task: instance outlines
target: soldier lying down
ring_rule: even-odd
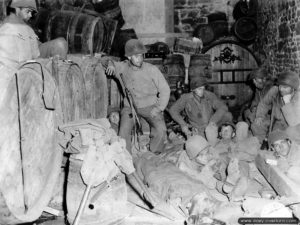
[[[180,207],[187,214],[189,214],[190,218],[206,218],[212,218],[215,211],[220,205],[221,203],[213,197],[203,183],[188,176],[171,163],[164,160],[150,152],[147,152],[134,161],[137,173],[144,182],[149,186],[150,190],[157,194],[167,202]]]

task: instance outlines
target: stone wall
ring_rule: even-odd
[[[207,23],[207,15],[217,12],[221,12],[226,14],[229,23],[233,23],[232,13],[234,4],[235,5],[236,1],[224,0],[212,0],[214,1],[208,0],[174,0],[174,28],[175,32],[192,32],[198,24]]]
[[[265,67],[268,68],[272,75],[275,76],[279,72],[288,69],[300,72],[300,18],[300,0],[260,0],[259,3],[258,19],[257,17],[259,31],[258,32],[258,38],[255,44],[254,50],[263,62]]]

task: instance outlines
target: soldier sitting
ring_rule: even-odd
[[[277,160],[277,166],[292,180],[298,183],[300,183],[300,177],[299,179],[300,169],[300,146],[291,140],[289,136],[287,135],[285,131],[277,130],[272,132],[271,132],[268,138],[269,145],[274,152],[274,154]]]
[[[204,136],[204,131],[207,126],[216,126],[223,121],[232,121],[232,114],[228,111],[228,107],[213,93],[209,91],[205,90],[205,88],[207,85],[207,81],[202,77],[199,79],[191,82],[190,87],[193,92],[182,95],[172,106],[169,111],[171,116],[181,127],[182,132],[189,136],[192,132],[188,129],[191,128],[198,134]],[[187,123],[181,114],[184,110],[187,116]]]
[[[255,136],[257,136],[261,141],[266,135],[269,129],[271,131],[278,129],[283,130],[290,126],[294,126],[300,123],[299,116],[300,118],[300,101],[299,90],[298,90],[300,81],[299,80],[299,76],[297,73],[290,71],[286,71],[279,74],[278,77],[277,85],[272,87],[260,101],[257,108],[255,121],[252,125],[252,130]],[[270,108],[271,108],[271,120],[267,127],[264,123],[265,118]]]

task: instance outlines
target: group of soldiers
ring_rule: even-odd
[[[176,160],[177,167],[194,177],[194,171],[202,171],[202,175],[196,174],[201,181],[205,182],[212,181],[214,187],[217,186],[218,181],[222,181],[222,191],[232,196],[237,195],[241,188],[248,187],[243,179],[236,179],[236,174],[248,174],[252,171],[247,163],[252,161],[263,140],[268,140],[270,148],[280,160],[283,169],[293,178],[300,170],[299,140],[300,132],[300,114],[299,75],[291,71],[284,71],[278,74],[275,82],[267,79],[269,74],[265,69],[260,68],[252,72],[250,79],[255,86],[254,97],[242,113],[243,120],[237,124],[233,124],[233,117],[226,104],[222,101],[212,92],[206,90],[208,83],[203,77],[190,82],[190,93],[184,94],[167,110],[166,109],[170,96],[170,88],[164,76],[157,67],[149,63],[144,62],[144,54],[148,51],[139,39],[130,39],[125,46],[125,55],[128,60],[117,62],[110,59],[103,63],[107,76],[112,76],[119,80],[124,94],[123,106],[120,113],[120,123],[117,128],[119,136],[125,139],[127,150],[132,153],[132,140],[133,128],[141,117],[149,124],[151,130],[150,137],[149,150],[156,154],[163,154],[168,143],[167,130],[163,111],[168,111],[173,120],[179,124],[182,132],[187,138],[185,149]],[[34,0],[12,0],[9,9],[9,15],[5,18],[0,27],[0,62],[9,67],[16,68],[19,63],[40,57],[58,56],[63,59],[67,58],[68,47],[66,40],[60,38],[44,43],[40,43],[36,35],[27,22],[38,9]],[[231,186],[240,182],[238,188]],[[18,52],[13,51],[18,48]],[[208,179],[207,174],[211,174]]]

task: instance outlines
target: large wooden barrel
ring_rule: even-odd
[[[81,69],[78,64],[71,61],[58,60],[54,58],[52,64],[52,69],[53,69],[52,73],[57,83],[62,107],[64,122],[65,123],[76,120],[89,118],[88,117],[86,102],[86,90],[85,81]]]
[[[229,27],[228,25],[228,21],[221,20],[218,20],[214,21],[208,24],[211,26],[214,33],[214,40],[216,40],[220,38],[228,36],[229,32],[228,27]]]
[[[203,43],[203,45],[207,45],[211,43],[215,38],[214,30],[210,24],[201,24],[197,26],[194,31],[193,34],[194,37],[197,37],[201,39]]]
[[[76,53],[89,54],[98,53],[105,49],[109,43],[105,43],[110,41],[108,37],[105,37],[110,33],[106,28],[101,17],[97,17],[81,13],[77,11],[66,11],[62,10],[52,11],[44,10],[39,12],[34,22],[34,26],[39,30],[43,31],[40,35],[42,40],[47,41],[60,37],[64,37],[67,41],[69,46],[69,53]]]
[[[255,20],[249,17],[242,17],[235,22],[233,26],[233,30],[235,35],[239,40],[245,44],[249,44],[253,42],[255,40],[257,33],[257,25]]]
[[[38,219],[49,202],[60,171],[63,152],[58,143],[59,135],[58,126],[62,121],[62,113],[54,79],[46,69],[38,63],[34,62],[22,65],[18,71],[17,80],[13,71],[10,71],[1,65],[0,88],[1,88],[0,107],[0,187],[0,224],[15,224],[29,222]],[[27,201],[27,211],[25,212],[24,201]]]
[[[213,88],[216,95],[221,98],[227,103],[229,107],[238,109],[246,102],[252,97],[252,91],[250,87],[246,83],[247,77],[252,70],[258,67],[257,61],[252,52],[246,47],[237,42],[224,41],[217,44],[208,49],[208,50],[204,53],[210,55],[211,62],[212,66],[212,77],[208,80]]]
[[[108,102],[108,95],[107,80],[105,72],[102,66],[101,59],[100,57],[96,57],[80,55],[68,55],[68,59],[78,64],[83,74],[85,88],[86,90],[86,106],[87,118],[91,118],[95,119],[102,118],[107,116]]]
[[[235,5],[233,11],[233,16],[236,21],[242,17],[253,17],[256,15],[258,7],[258,1],[256,0],[249,0],[247,4],[247,1],[238,1]]]

